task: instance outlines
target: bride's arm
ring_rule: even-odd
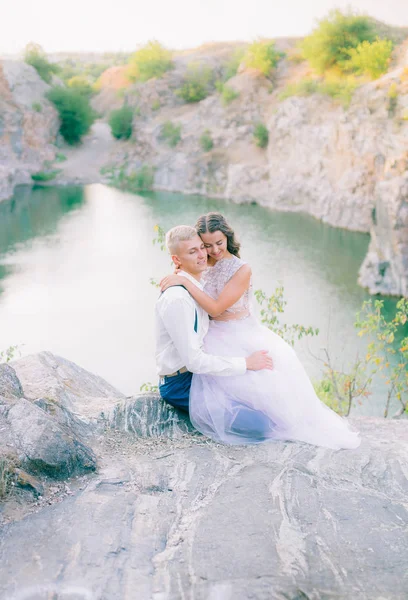
[[[227,309],[237,302],[249,287],[251,275],[251,269],[249,265],[245,264],[239,268],[239,269],[228,282],[223,289],[217,300],[215,300],[201,290],[193,283],[185,277],[172,275],[163,279],[160,283],[162,292],[173,285],[183,285],[202,308],[212,317],[216,317],[220,315]]]

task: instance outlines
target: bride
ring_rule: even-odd
[[[319,400],[309,379],[293,348],[279,336],[261,324],[252,312],[251,267],[239,257],[240,246],[233,231],[220,213],[208,213],[197,220],[196,229],[207,249],[208,268],[203,277],[204,291],[179,274],[166,276],[161,282],[162,291],[173,285],[183,285],[197,302],[210,316],[210,327],[204,342],[204,349],[209,354],[229,356],[245,356],[260,348],[268,349],[273,361],[273,370],[249,371],[240,376],[221,377],[193,374],[190,395],[190,420],[197,430],[214,440],[229,444],[254,444],[269,440],[296,440],[334,449],[359,447],[360,441],[358,433],[352,430],[346,420],[335,413]]]

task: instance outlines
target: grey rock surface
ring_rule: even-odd
[[[13,398],[17,399],[23,397],[23,389],[14,369],[10,365],[6,363],[2,363],[0,366],[0,396],[7,398]]]
[[[60,427],[49,415],[34,404],[24,398],[9,403],[4,399],[0,398],[0,431],[7,428],[7,445],[20,459],[22,463],[31,472],[43,474],[58,478],[68,477],[74,474],[94,470],[96,466],[96,458],[92,450],[86,446],[74,435],[67,430]],[[0,441],[0,450],[4,453],[4,440]]]
[[[332,451],[298,443],[269,443],[252,448],[220,446],[198,435],[186,434],[176,440],[162,438],[138,439],[134,435],[110,433],[101,449],[101,470],[75,495],[0,529],[0,600],[44,600],[50,598],[100,600],[177,600],[182,598],[232,600],[406,600],[408,592],[408,542],[407,529],[408,459],[407,422],[364,418],[353,421],[362,434],[362,446],[354,451]]]

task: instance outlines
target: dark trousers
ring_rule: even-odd
[[[188,371],[172,377],[164,377],[160,379],[159,391],[162,398],[174,407],[189,413],[189,397],[192,377],[192,373]]]

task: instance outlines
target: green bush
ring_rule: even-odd
[[[157,111],[161,108],[161,104],[159,100],[157,98],[152,104],[151,108],[153,111]]]
[[[318,91],[318,81],[313,79],[307,78],[303,78],[297,82],[288,84],[280,94],[278,99],[283,100],[292,96],[305,96],[310,95]]]
[[[110,175],[110,183],[117,187],[134,192],[147,191],[152,189],[154,180],[154,168],[144,165],[140,169],[133,171],[129,174],[126,174],[123,167],[115,174],[113,168],[105,167],[104,172],[105,173]]]
[[[89,98],[94,94],[94,90],[87,77],[82,75],[78,75],[71,78],[67,81],[67,86],[77,91],[82,95]]]
[[[149,41],[144,47],[137,51],[130,57],[127,75],[131,81],[139,81],[144,82],[155,77],[162,77],[167,71],[171,70],[174,66],[172,58],[172,53],[163,46],[158,41]]]
[[[343,13],[338,10],[332,10],[327,17],[319,21],[318,25],[312,33],[304,39],[301,45],[304,57],[309,61],[310,65],[320,73],[321,73],[334,66],[338,66],[341,68],[347,68],[347,64],[350,60],[349,50],[358,47],[363,41],[373,42],[376,37],[376,32],[372,21],[367,17],[353,14],[352,12]]]
[[[161,138],[171,147],[175,147],[179,142],[181,138],[181,124],[175,125],[171,121],[167,121],[162,125],[161,132]]]
[[[42,171],[35,173],[31,175],[32,180],[38,182],[45,182],[50,181],[56,177],[60,172],[62,170],[58,169],[54,169],[56,170],[48,171]]]
[[[226,105],[230,104],[233,100],[239,97],[239,92],[230,87],[226,85],[224,85],[222,89],[221,95],[222,101],[223,104]]]
[[[26,46],[24,54],[24,61],[35,68],[42,79],[47,83],[51,83],[53,74],[57,73],[59,69],[58,65],[49,62],[44,51],[40,45],[33,43],[31,43]]]
[[[67,158],[64,154],[60,153],[56,153],[55,160],[57,162],[63,162],[67,160]]]
[[[95,119],[95,114],[89,103],[89,99],[74,89],[59,87],[53,87],[47,95],[49,99],[55,106],[59,113],[61,123],[60,128],[60,132],[67,143],[72,144],[78,143],[83,135],[88,132]]]
[[[111,129],[112,135],[117,139],[129,139],[132,134],[133,110],[130,106],[124,105],[122,108],[115,110],[110,113],[109,122]]]
[[[245,53],[245,49],[236,49],[233,53],[230,59],[225,63],[224,68],[223,81],[225,82],[236,75],[239,67],[244,57]]]
[[[359,74],[369,75],[374,80],[387,71],[390,62],[393,45],[392,41],[388,40],[382,40],[378,39],[371,43],[367,41],[362,42],[359,46],[348,51],[350,58],[347,65],[347,69]]]
[[[256,145],[261,148],[265,148],[268,144],[269,140],[269,134],[268,130],[264,124],[260,123],[259,123],[255,125],[254,132],[253,134]]]
[[[340,102],[344,107],[348,107],[352,98],[355,89],[357,84],[353,77],[339,77],[334,75],[319,81],[314,79],[305,78],[295,83],[287,85],[279,96],[280,101],[292,96],[307,96],[316,93],[329,96]]]
[[[243,60],[247,68],[252,68],[257,70],[266,76],[269,76],[275,68],[280,59],[285,55],[275,49],[275,42],[256,41],[250,45],[246,52]]]
[[[32,105],[32,108],[34,111],[39,113],[42,112],[42,105],[40,103],[36,102],[35,101]]]
[[[182,84],[181,88],[176,91],[176,94],[182,98],[185,102],[190,103],[199,102],[208,96],[210,90],[210,86],[213,79],[213,73],[212,69],[206,66],[195,63],[192,63],[187,67],[187,71]]]
[[[213,142],[210,131],[209,130],[205,130],[203,134],[201,135],[200,140],[200,145],[203,151],[206,152],[210,151],[213,147]]]

